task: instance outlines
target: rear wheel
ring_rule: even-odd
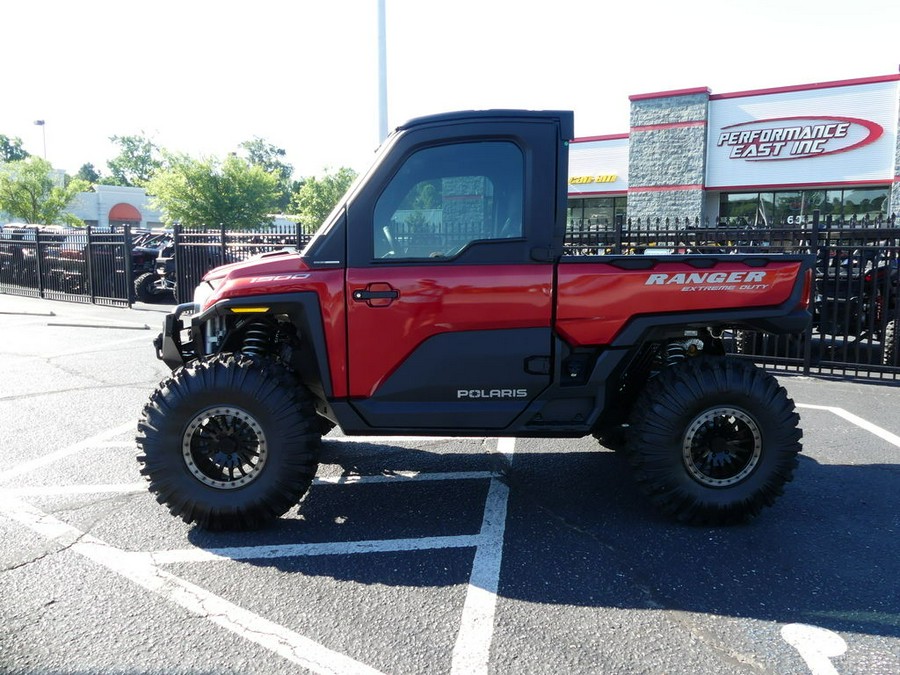
[[[142,465],[141,472],[149,479],[151,492],[177,517],[211,530],[252,529],[273,521],[299,502],[308,489],[315,474],[320,441],[317,416],[310,396],[286,369],[274,363],[231,354],[191,363],[163,381],[146,405],[138,429],[137,443],[143,452],[138,458]]]
[[[634,407],[626,451],[638,484],[654,504],[665,513],[685,523],[729,524],[743,521],[758,514],[763,507],[772,505],[792,476],[797,463],[797,453],[801,450],[799,420],[792,401],[772,376],[747,361],[723,358],[694,358],[667,369],[649,383]]]

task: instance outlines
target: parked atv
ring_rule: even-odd
[[[135,296],[138,301],[150,303],[167,299],[171,299],[177,302],[176,281],[176,273],[174,249],[171,245],[161,251],[155,259],[153,269],[136,277],[134,282]]]
[[[880,342],[882,346],[882,364],[887,365],[898,365],[894,328],[900,282],[897,261],[885,258],[881,251],[856,251],[842,260],[833,260],[827,265],[818,267],[816,276],[815,295],[813,306],[814,325],[820,334],[858,341],[868,339]]]

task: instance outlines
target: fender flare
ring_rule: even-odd
[[[202,340],[200,326],[215,317],[232,317],[237,313],[233,310],[254,307],[267,307],[260,315],[286,315],[295,327],[304,346],[295,354],[291,364],[296,370],[302,382],[316,394],[328,399],[333,396],[333,386],[329,364],[327,343],[322,318],[322,308],[318,295],[310,290],[288,294],[257,295],[220,300],[204,311],[191,317],[191,335],[199,354],[202,350],[198,342]]]

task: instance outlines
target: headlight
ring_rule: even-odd
[[[195,312],[199,312],[204,309],[210,297],[214,294],[215,290],[214,286],[208,281],[203,281],[194,289],[193,302],[195,306]]]

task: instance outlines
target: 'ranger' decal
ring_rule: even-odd
[[[682,286],[681,291],[721,291],[744,290],[762,290],[768,287],[768,283],[763,283],[767,275],[767,271],[734,271],[732,272],[697,272],[675,273],[656,273],[648,275],[645,285],[671,285]]]

